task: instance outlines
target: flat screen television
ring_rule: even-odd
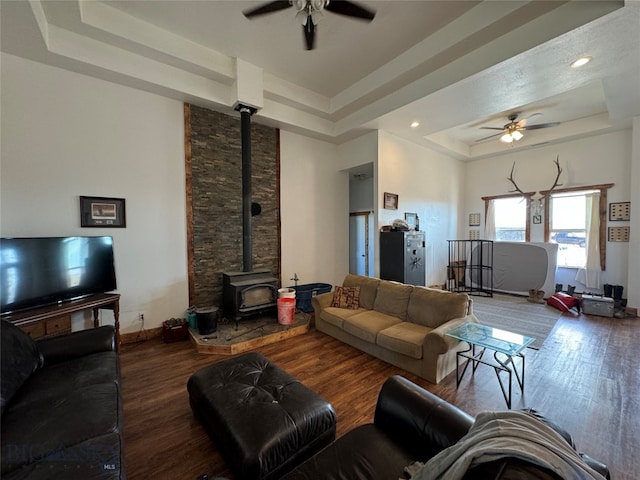
[[[109,292],[117,288],[114,263],[113,240],[110,236],[88,237],[73,237],[5,238],[0,239],[0,310],[1,314],[59,303],[94,294]]]

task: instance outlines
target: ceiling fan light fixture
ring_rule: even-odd
[[[578,68],[585,65],[591,61],[592,57],[590,56],[582,56],[569,65],[573,68]]]
[[[244,10],[242,13],[246,18],[251,19],[264,15],[294,7],[296,11],[296,21],[302,25],[303,39],[306,50],[314,50],[316,31],[316,27],[323,16],[325,10],[331,13],[359,20],[370,22],[375,18],[375,11],[366,7],[359,5],[356,1],[346,0],[336,0],[334,3],[329,0],[271,0],[250,9]]]
[[[498,137],[501,142],[511,144],[524,138],[524,131],[535,130],[557,126],[561,122],[538,123],[530,126],[527,120],[541,115],[540,113],[532,114],[526,119],[517,121],[518,113],[508,115],[509,122],[502,127],[484,126],[479,128],[497,131],[499,132],[474,141],[478,142]]]

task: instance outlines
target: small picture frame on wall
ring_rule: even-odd
[[[469,226],[480,226],[480,213],[472,213],[470,214],[469,215]]]
[[[630,242],[630,227],[626,226],[622,227],[608,227],[608,242]]]
[[[415,213],[409,213],[405,212],[404,217],[405,220],[410,230],[414,230],[416,226],[417,214]]]
[[[630,221],[630,202],[617,202],[615,203],[609,203],[609,221]]]
[[[99,197],[80,196],[80,207],[81,227],[126,228],[126,222],[125,199],[121,198]]]
[[[541,215],[533,215],[532,220],[533,224],[541,224],[542,222],[542,220]]]
[[[383,207],[384,209],[388,209],[397,210],[398,208],[398,195],[396,194],[384,192],[384,202]]]

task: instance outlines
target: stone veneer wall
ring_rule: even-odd
[[[222,306],[222,272],[242,271],[242,187],[241,126],[240,115],[232,116],[187,104],[185,118],[187,185],[187,197],[191,202],[191,215],[188,211],[190,251],[190,303],[198,307]],[[258,125],[253,117],[251,129],[252,168],[252,201],[262,205],[262,214],[252,217],[253,247],[253,269],[268,269],[276,278],[280,278],[279,159],[279,129]]]

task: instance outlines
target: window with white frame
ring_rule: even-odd
[[[558,244],[557,266],[562,267],[584,268],[586,261],[586,243],[587,239],[586,224],[586,196],[590,191],[579,191],[555,194],[550,196],[549,241]]]
[[[493,199],[494,205],[495,233],[495,240],[502,241],[509,241],[522,242],[526,241],[527,215],[527,200],[521,196],[513,196],[515,197],[497,198]]]

